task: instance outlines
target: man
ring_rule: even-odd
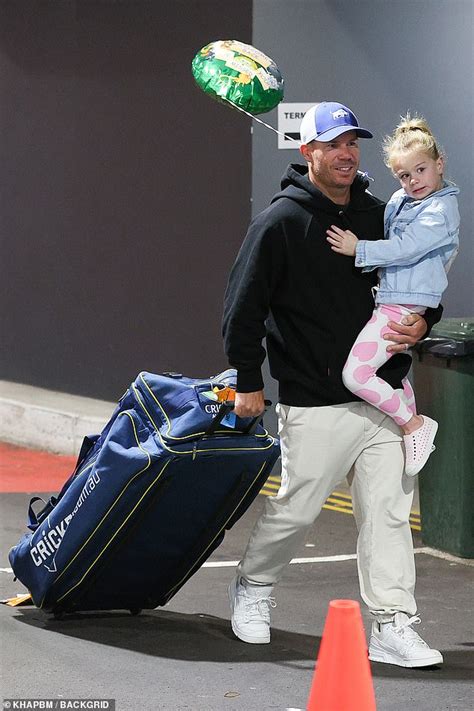
[[[231,365],[238,370],[235,414],[244,417],[257,415],[265,409],[261,367],[266,354],[261,342],[266,335],[271,374],[279,383],[278,412],[282,454],[282,484],[277,496],[267,499],[265,511],[256,524],[236,576],[229,588],[233,632],[243,641],[256,644],[270,642],[270,608],[276,604],[271,592],[321,510],[323,503],[340,481],[349,475],[358,530],[358,569],[361,594],[374,617],[368,655],[372,660],[413,667],[442,663],[442,655],[428,646],[411,627],[416,618],[414,555],[409,521],[414,483],[403,475],[404,457],[399,427],[376,408],[357,399],[344,386],[340,375],[350,348],[373,309],[372,287],[376,285],[376,272],[362,273],[351,260],[332,251],[325,232],[333,224],[370,240],[383,238],[383,202],[366,192],[368,183],[359,172],[359,138],[373,138],[369,131],[360,127],[353,111],[336,102],[323,102],[309,109],[301,124],[301,153],[307,165],[289,165],[282,182],[282,191],[273,198],[271,205],[253,220],[229,277],[225,299],[223,328],[225,348]],[[417,342],[440,317],[441,309],[410,317],[405,327],[393,323],[387,347],[394,355],[378,374],[397,388],[411,366],[406,350]]]

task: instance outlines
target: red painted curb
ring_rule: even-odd
[[[3,443],[0,443],[0,493],[28,493],[57,492],[74,469],[77,458],[26,449]]]

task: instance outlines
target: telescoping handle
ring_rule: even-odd
[[[215,433],[225,416],[234,409],[234,401],[224,401],[221,405],[218,412],[211,423],[204,436],[209,436]],[[250,423],[245,429],[240,432],[244,435],[249,435],[254,433],[263,416],[272,404],[271,400],[265,400],[265,407],[264,412],[251,419]]]

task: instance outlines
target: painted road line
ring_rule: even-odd
[[[352,500],[351,495],[347,493],[338,491],[334,491],[328,498],[323,506],[324,509],[353,515]],[[270,476],[260,493],[267,496],[274,496],[278,491],[281,481],[279,476]],[[419,511],[413,510],[410,515],[410,526],[413,531],[421,532],[421,519]]]
[[[352,560],[356,560],[357,556],[354,552],[353,554],[348,554],[327,556],[309,557],[293,558],[289,564],[304,564],[323,563],[342,562]],[[449,554],[446,554],[428,547],[414,548],[414,554],[425,554],[441,558],[458,563],[474,566],[474,560],[469,560],[458,558]],[[204,563],[202,567],[213,568],[236,567],[240,561],[209,561]]]
[[[337,495],[332,494],[327,500],[327,503],[330,503],[345,507],[346,508],[351,512],[352,512],[352,504],[351,500],[344,499]]]
[[[315,563],[338,562],[350,560],[356,560],[357,556],[354,552],[354,554],[340,555],[329,556],[311,557],[295,558],[290,561],[290,564],[302,564]]]
[[[341,499],[345,499],[348,501],[352,502],[352,496],[349,494],[345,494],[341,491],[333,491],[332,494],[332,496],[337,496]]]
[[[344,555],[325,556],[315,557],[293,558],[289,564],[327,563],[325,562],[337,562],[351,560],[356,560],[356,554],[348,554]],[[207,561],[200,567],[205,568],[218,568],[237,567],[240,561],[235,559],[234,561]],[[12,568],[0,568],[0,572],[9,573],[13,573]]]
[[[429,547],[414,548],[414,554],[424,554],[443,559],[449,562],[474,567],[474,560],[461,558],[455,556]],[[323,563],[342,562],[356,559],[356,553],[352,554],[338,555],[329,556],[311,557],[295,558],[290,561],[290,564],[304,564]],[[200,567],[207,568],[218,568],[237,567],[240,561],[235,560],[233,561],[207,561]],[[13,570],[10,568],[0,568],[0,572],[12,574]]]
[[[453,564],[459,564],[471,567],[474,567],[474,559],[470,558],[461,558],[445,552],[434,549],[430,547],[423,547],[415,550],[416,553],[421,553],[435,557],[440,558],[449,562]]]
[[[346,555],[325,556],[317,557],[295,558],[290,561],[290,565],[295,564],[320,563],[345,561],[356,559],[356,554],[348,554]],[[232,567],[236,567],[240,561],[211,561],[203,564],[203,567],[215,568]]]
[[[268,495],[272,495],[278,492],[279,488],[280,488],[280,484],[270,483],[267,482],[264,488],[259,492]]]
[[[335,505],[326,503],[323,506],[324,509],[329,510],[336,511],[341,513],[352,514],[352,509],[343,508]]]

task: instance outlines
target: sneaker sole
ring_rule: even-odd
[[[232,630],[235,636],[242,641],[251,644],[266,644],[270,643],[270,634],[265,637],[258,637],[258,638],[249,636],[241,632],[235,624],[232,618],[234,610],[233,605],[233,601],[235,597],[235,587],[236,589],[235,578],[230,584],[228,588],[228,593],[231,611],[231,624]]]
[[[397,656],[392,652],[387,651],[380,648],[371,650],[369,646],[369,660],[374,662],[390,664],[407,668],[418,668],[443,664],[443,658],[440,652],[434,653],[429,657],[419,660],[408,660],[401,657]]]
[[[420,472],[427,462],[431,454],[434,450],[434,442],[438,429],[438,423],[434,421],[434,425],[432,429],[432,436],[431,436],[427,446],[425,455],[417,465],[416,468],[409,471],[405,470],[406,476],[412,477],[417,475]]]
[[[249,644],[270,644],[270,636],[263,638],[261,637],[257,638],[248,636],[243,633],[234,625],[233,621],[231,621],[231,625],[234,635],[242,641]]]

